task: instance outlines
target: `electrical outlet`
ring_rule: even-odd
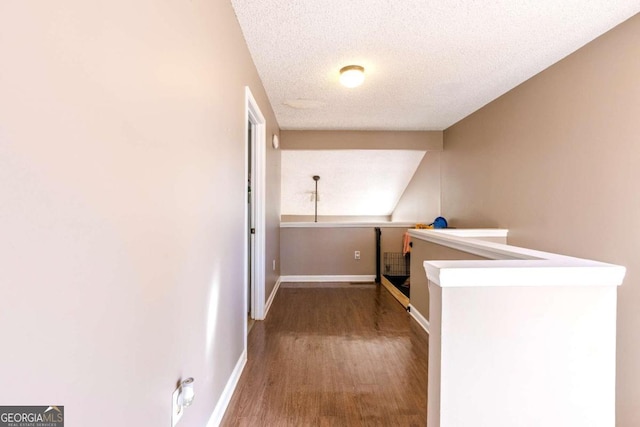
[[[356,260],[360,260],[360,251],[355,251],[354,254],[354,259]]]
[[[178,422],[181,418],[184,412],[184,408],[178,403],[178,397],[180,393],[180,388],[177,388],[172,395],[172,427],[175,427]]]
[[[273,271],[276,271],[276,261],[274,258],[272,265],[273,265],[272,269],[273,267]]]

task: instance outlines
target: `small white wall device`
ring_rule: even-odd
[[[176,425],[181,418],[186,408],[192,404],[195,396],[194,383],[194,379],[190,377],[181,382],[178,388],[173,392],[172,399],[172,427],[176,426]]]

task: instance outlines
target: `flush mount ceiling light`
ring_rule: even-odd
[[[349,88],[353,88],[358,86],[362,84],[365,78],[364,71],[364,67],[357,65],[350,65],[343,67],[340,71],[340,80],[341,84]]]

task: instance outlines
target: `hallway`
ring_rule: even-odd
[[[221,426],[426,426],[428,335],[381,286],[342,284],[324,288],[290,287],[281,287],[266,320],[255,324],[248,337],[248,361]]]

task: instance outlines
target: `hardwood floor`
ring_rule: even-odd
[[[221,425],[232,426],[426,426],[428,335],[382,286],[354,287],[345,286],[325,289],[281,287],[266,320],[255,324],[248,337],[248,361]]]

